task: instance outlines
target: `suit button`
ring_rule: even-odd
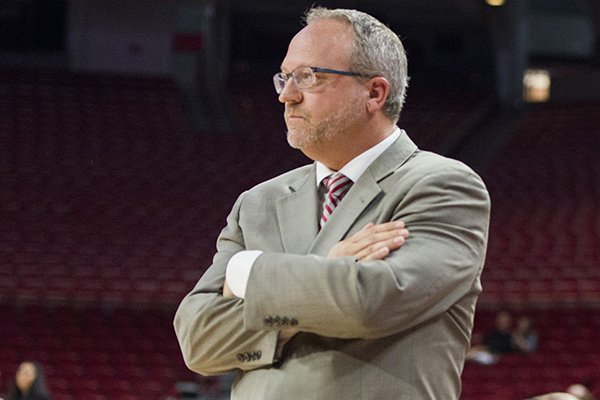
[[[298,325],[299,322],[298,321],[296,318],[291,318],[290,320],[290,324],[291,326],[295,326]]]
[[[273,326],[278,327],[281,325],[281,318],[279,317],[275,317],[273,320]]]
[[[272,326],[273,324],[273,318],[270,316],[264,318],[263,323],[268,326]]]
[[[247,353],[244,353],[244,359],[247,363],[248,362],[252,360],[252,357],[250,353],[249,352],[245,352]]]
[[[243,362],[245,361],[244,356],[242,353],[238,353],[236,356],[236,358],[239,362]]]
[[[290,325],[290,319],[287,317],[283,317],[281,322],[282,326],[286,326]]]
[[[259,361],[262,355],[262,350],[261,352],[260,350],[254,353],[257,355],[257,358]]]

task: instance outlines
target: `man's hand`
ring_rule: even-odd
[[[279,331],[277,346],[275,356],[276,360],[280,358],[282,354],[284,346],[300,331],[290,328],[286,328],[288,329],[283,329]]]
[[[357,260],[380,260],[386,258],[391,252],[400,248],[405,242],[409,234],[409,232],[402,221],[393,221],[388,223],[378,224],[369,223],[358,232],[352,236],[336,244],[329,252],[328,258],[333,258],[347,256],[352,256]]]
[[[227,298],[234,298],[236,297],[231,290],[226,280],[225,279],[223,290],[223,296]]]

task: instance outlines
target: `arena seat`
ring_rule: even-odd
[[[209,390],[217,386],[189,372],[183,363],[171,326],[175,305],[192,288],[211,261],[216,238],[238,193],[272,176],[309,161],[287,146],[281,108],[271,87],[232,85],[234,106],[240,121],[238,132],[194,132],[189,126],[176,85],[168,78],[123,77],[55,72],[0,71],[0,144],[0,170],[3,180],[0,190],[0,315],[2,334],[0,369],[3,379],[12,375],[19,361],[30,356],[45,363],[54,399],[136,400],[157,398],[172,392],[176,381],[204,382]],[[513,138],[491,161],[483,175],[492,195],[493,208],[488,256],[482,277],[484,289],[476,319],[476,335],[492,324],[495,310],[506,307],[533,315],[541,337],[540,350],[532,356],[509,355],[493,366],[466,365],[463,400],[505,400],[557,389],[586,377],[598,378],[599,362],[600,246],[598,228],[600,177],[597,103],[536,105],[525,112]],[[440,96],[413,88],[400,123],[423,149],[443,150],[488,110],[486,96]]]
[[[600,260],[600,236],[598,232],[600,209],[600,160],[597,156],[600,140],[597,134],[600,118],[597,112],[600,104],[593,102],[563,104],[559,103],[534,106],[526,111],[510,142],[498,152],[483,175],[491,193],[493,207],[488,254],[483,276],[484,288],[489,284],[491,291],[484,290],[481,299],[482,303],[501,305],[508,302],[552,307],[561,303],[582,304],[600,304],[600,292],[598,288],[598,264]],[[507,283],[501,290],[502,281]]]

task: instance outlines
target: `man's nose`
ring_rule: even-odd
[[[286,82],[281,92],[278,97],[278,99],[281,103],[294,102],[300,102],[302,99],[302,94],[293,79],[289,78]]]

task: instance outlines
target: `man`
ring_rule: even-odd
[[[485,334],[482,344],[473,346],[467,353],[466,359],[485,365],[490,365],[498,362],[501,354],[511,352],[516,350],[513,343],[513,336],[511,331],[512,323],[512,315],[506,311],[500,311],[496,316],[494,328]]]
[[[542,395],[536,396],[527,400],[595,400],[595,396],[593,394],[585,385],[581,384],[571,384],[566,390],[566,392],[555,392],[549,393]]]
[[[459,399],[460,377],[471,334],[475,303],[481,288],[479,279],[484,260],[489,214],[489,196],[479,177],[463,164],[418,149],[405,133],[396,127],[407,83],[405,52],[397,36],[377,20],[359,11],[316,8],[307,12],[307,25],[292,39],[279,73],[273,79],[285,112],[289,143],[316,162],[283,174],[240,195],[219,237],[213,264],[181,304],[175,317],[175,327],[186,364],[194,371],[207,375],[238,371],[232,390],[232,399],[411,399]]]

